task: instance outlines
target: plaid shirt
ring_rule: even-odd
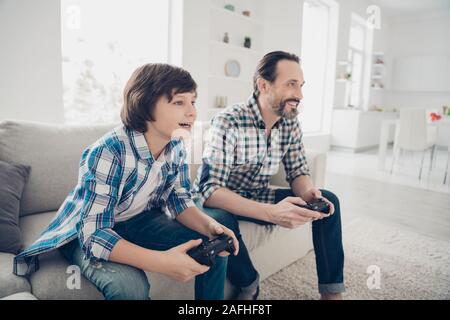
[[[155,160],[149,150],[143,134],[120,126],[109,132],[84,151],[81,157],[78,183],[68,196],[49,225],[35,242],[14,258],[14,273],[18,275],[26,275],[39,269],[38,255],[55,249],[77,238],[82,246],[86,259],[100,259],[107,260],[114,246],[121,238],[113,229],[115,221],[114,217],[126,211],[132,203],[134,197],[145,183],[151,168]],[[188,166],[185,161],[186,153],[183,143],[179,140],[172,140],[164,149],[166,161],[161,168],[162,182],[150,196],[146,209],[160,208],[174,218],[188,207],[195,206],[191,198]]]
[[[203,155],[203,161],[194,184],[195,197],[200,199],[202,204],[208,199],[215,190],[225,187],[247,198],[262,202],[275,203],[275,190],[269,187],[269,181],[272,175],[277,174],[281,162],[283,162],[286,173],[286,180],[290,183],[297,177],[301,175],[309,175],[309,169],[306,161],[302,138],[302,132],[297,118],[291,119],[281,118],[273,126],[269,138],[265,132],[265,125],[255,97],[252,94],[247,103],[233,105],[218,114],[212,119],[209,134]]]

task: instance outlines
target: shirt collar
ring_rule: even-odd
[[[263,129],[266,127],[263,119],[257,99],[254,93],[248,98],[247,105],[248,106],[251,112],[254,123],[257,128]],[[286,118],[282,117],[274,124],[273,128],[277,128],[280,124],[285,126],[286,122]]]
[[[155,160],[151,152],[148,147],[147,142],[143,133],[131,129],[127,129],[127,132],[130,138],[132,146],[134,147],[139,158],[139,159],[148,160],[152,164]],[[166,146],[163,152],[164,156],[163,159],[167,162],[172,162],[172,151],[177,145],[181,143],[182,139],[172,139]]]

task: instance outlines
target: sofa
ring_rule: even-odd
[[[82,126],[70,126],[18,121],[0,121],[0,161],[31,166],[31,170],[20,201],[20,209],[19,224],[24,247],[30,245],[39,235],[53,217],[67,195],[77,181],[79,160],[83,149],[116,125]],[[67,285],[71,273],[68,263],[57,249],[56,250],[40,256],[40,270],[27,277],[19,277],[12,273],[14,253],[0,252],[0,299],[103,299],[102,294],[82,276],[80,289],[69,289]],[[240,220],[241,231],[255,265],[260,274],[261,281],[304,256],[312,249],[311,223],[293,230],[281,228],[277,226],[263,226]],[[151,285],[151,299],[194,299],[194,280],[187,283],[180,283],[160,274],[146,272]],[[326,157],[325,153],[318,153],[307,149],[307,158],[315,185],[323,188]],[[270,183],[274,186],[286,186],[284,170],[282,168]],[[227,281],[225,288],[225,297],[230,298],[233,289],[232,285]],[[198,165],[191,166],[191,179],[194,179]]]

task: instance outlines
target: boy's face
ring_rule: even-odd
[[[196,92],[185,92],[174,94],[170,102],[166,96],[161,96],[155,106],[153,115],[154,121],[148,123],[160,136],[168,140],[168,141],[177,136],[183,135],[182,132],[191,131],[196,117],[196,111],[195,104],[197,96]]]

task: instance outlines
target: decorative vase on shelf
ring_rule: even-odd
[[[247,17],[250,17],[250,11],[248,10],[244,10],[246,11],[242,11],[242,14]]]
[[[249,37],[245,37],[244,46],[244,47],[249,48],[251,48],[251,38]]]
[[[224,7],[224,9],[234,12],[235,10],[235,9],[234,5],[230,4],[226,4]]]
[[[225,43],[229,43],[229,37],[228,32],[225,32],[223,39],[224,44]]]
[[[227,96],[217,96],[216,99],[216,106],[214,107],[219,108],[225,108],[227,105]]]

